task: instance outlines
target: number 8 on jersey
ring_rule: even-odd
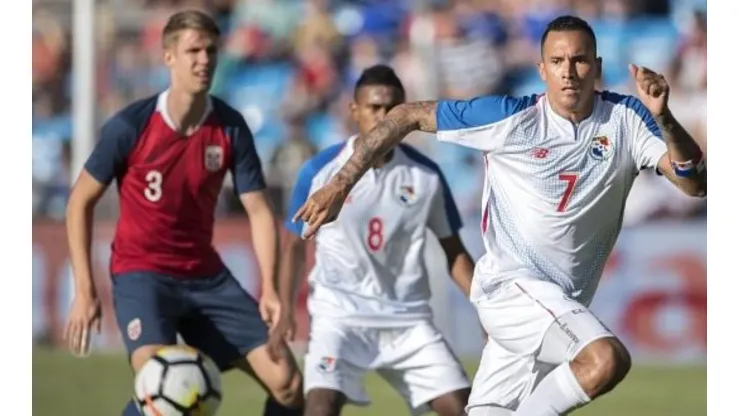
[[[372,252],[377,252],[381,250],[384,242],[383,229],[383,224],[382,220],[378,217],[374,217],[370,219],[368,225],[368,229],[367,244]]]

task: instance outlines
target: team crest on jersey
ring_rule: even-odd
[[[403,185],[398,188],[397,194],[397,198],[400,203],[405,206],[409,206],[414,204],[417,201],[418,197],[413,186]]]
[[[134,341],[138,340],[141,334],[142,328],[141,320],[139,318],[135,318],[128,323],[127,328],[127,334],[130,340]]]
[[[322,372],[332,372],[335,370],[336,364],[336,358],[328,356],[323,356],[320,360],[318,364],[318,369]]]
[[[224,161],[224,156],[223,147],[216,145],[206,146],[205,155],[205,166],[207,170],[211,172],[215,172],[221,169],[223,165]]]
[[[592,139],[591,145],[589,151],[590,156],[596,160],[601,161],[605,160],[612,156],[614,152],[614,148],[612,142],[605,136],[599,136]]]

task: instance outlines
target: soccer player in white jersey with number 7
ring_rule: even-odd
[[[325,187],[316,191],[295,216],[308,224],[307,238],[336,217],[350,191],[376,159],[414,130],[437,132],[437,139],[481,150],[486,161],[482,233],[486,252],[476,265],[471,297],[488,337],[466,411],[473,416],[508,415],[540,416],[566,414],[614,388],[629,371],[631,360],[625,347],[588,309],[605,264],[620,232],[625,202],[635,177],[644,169],[654,169],[689,196],[706,196],[705,158],[697,145],[668,109],[669,88],[664,78],[649,69],[630,65],[629,70],[636,83],[637,97],[595,91],[595,83],[601,74],[601,60],[597,56],[595,35],[588,23],[576,17],[563,16],[551,21],[542,38],[539,72],[546,85],[545,95],[525,97],[491,96],[471,99],[408,103],[395,108],[366,137],[355,142],[353,155]]]
[[[461,220],[446,181],[436,164],[403,143],[380,156],[345,200],[346,207],[336,222],[322,229],[316,236],[316,262],[308,277],[311,288],[308,303],[311,318],[309,342],[305,365],[306,416],[337,416],[345,403],[369,404],[364,387],[364,377],[367,371],[376,371],[402,396],[414,414],[430,409],[443,416],[460,416],[467,402],[470,385],[464,369],[432,322],[432,312],[429,304],[430,290],[424,256],[428,228],[438,238],[447,258],[450,274],[466,295],[469,291],[475,265],[458,237]],[[286,226],[289,231],[283,256],[280,281],[281,295],[286,305],[292,305],[298,266],[304,257],[303,224],[289,221],[313,191],[325,185],[350,157],[356,142],[369,132],[392,108],[404,102],[404,88],[393,70],[383,64],[367,68],[357,81],[351,111],[360,133],[344,143],[329,147],[305,163],[298,175]]]

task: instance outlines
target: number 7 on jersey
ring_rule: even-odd
[[[575,188],[576,183],[578,179],[578,173],[567,172],[559,174],[559,180],[567,182],[566,187],[559,205],[556,212],[565,212],[567,206]]]

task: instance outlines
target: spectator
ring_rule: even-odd
[[[167,84],[166,72],[163,66],[160,33],[165,20],[173,10],[191,6],[215,15],[224,35],[222,53],[212,92],[244,111],[255,136],[279,204],[283,203],[299,164],[325,144],[343,140],[353,128],[348,110],[355,78],[365,67],[382,62],[393,66],[403,81],[410,100],[469,97],[491,93],[540,91],[534,64],[540,59],[539,44],[542,26],[554,15],[572,11],[593,21],[612,69],[625,64],[631,53],[619,53],[623,38],[637,38],[645,26],[637,23],[646,11],[665,25],[681,5],[675,2],[639,2],[632,0],[434,0],[421,4],[413,0],[111,0],[100,2],[97,17],[97,105],[99,122],[130,101],[158,92]],[[68,2],[41,0],[34,3],[32,55],[34,142],[34,213],[53,216],[55,203],[47,195],[59,195],[59,180],[66,181],[63,142],[70,134],[70,35],[72,10]],[[672,84],[671,108],[706,150],[707,33],[705,13],[694,12],[675,47],[668,76]],[[628,222],[639,223],[660,218],[700,214],[704,206],[674,195],[662,180],[647,173],[639,176],[625,215]],[[457,199],[473,213],[479,209],[470,176],[481,178],[483,168],[475,155],[439,146],[417,134],[408,138],[449,172],[451,180],[459,181]],[[623,91],[621,80],[602,79],[602,88]],[[231,204],[226,196],[220,215],[229,215]],[[116,215],[113,209],[105,208],[100,217]],[[671,39],[670,32],[657,37]],[[609,33],[598,32],[608,25]],[[101,207],[116,207],[113,202]]]
[[[446,97],[459,99],[491,93],[498,88],[504,73],[503,62],[495,45],[488,39],[468,36],[463,30],[455,15],[449,10],[445,10],[437,14],[436,37],[438,43],[436,65],[439,74],[441,85],[441,94]]]
[[[308,140],[305,129],[305,120],[297,117],[286,121],[288,131],[287,140],[276,149],[270,161],[267,174],[268,186],[271,190],[278,212],[285,213],[290,200],[295,179],[302,164],[317,152]]]

